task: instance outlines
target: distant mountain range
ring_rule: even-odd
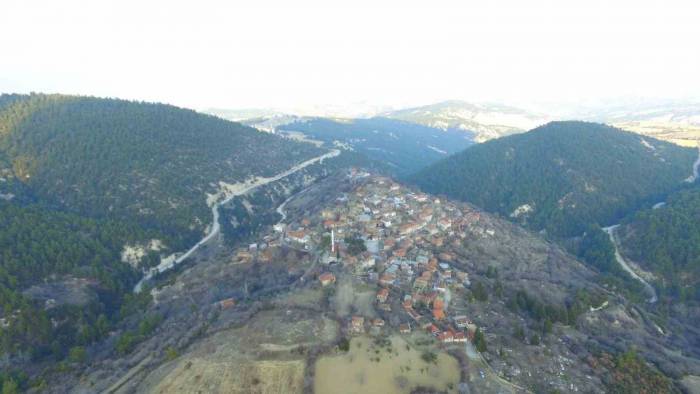
[[[482,142],[503,136],[525,131],[550,121],[548,117],[522,109],[498,104],[474,104],[462,101],[452,100],[418,107],[381,112],[379,108],[363,108],[363,113],[373,116],[394,119],[423,125],[432,128],[466,132],[473,134],[474,142]],[[284,113],[276,110],[234,110],[210,109],[205,112],[233,120],[239,120],[265,131],[271,131],[275,128],[303,117],[303,112]],[[338,110],[329,110],[323,117],[334,118]]]
[[[277,117],[283,115],[289,115],[314,118],[318,117],[333,118],[368,118],[395,109],[391,106],[377,105],[365,102],[355,102],[343,105],[339,104],[319,105],[299,105],[284,107],[271,107],[249,108],[232,109],[228,108],[208,108],[202,109],[202,112],[214,115],[229,120],[238,121],[242,121],[255,118],[264,118]]]
[[[700,139],[700,102],[686,101],[666,101],[652,100],[650,101],[637,101],[613,103],[605,105],[599,105],[588,108],[572,110],[570,116],[577,119],[604,122],[628,130],[685,146],[696,147]]]
[[[387,171],[402,177],[419,170],[428,165],[470,146],[473,142],[470,134],[452,129],[444,130],[398,120],[385,118],[377,118],[344,120],[338,119],[312,118],[302,119],[277,127],[279,133],[294,136],[294,133],[302,133],[308,138],[322,143],[327,147],[337,147],[358,152],[369,158],[387,166]]]
[[[242,123],[264,132],[275,133],[278,128],[292,123],[299,122],[310,119],[314,119],[315,118],[304,117],[293,115],[278,114],[276,115],[257,117],[241,120]]]
[[[542,115],[521,109],[497,104],[475,104],[454,100],[440,103],[385,113],[381,116],[422,124],[431,127],[443,129],[453,129],[474,132],[476,142],[482,142],[496,138],[525,131],[543,124],[550,120],[547,116]]]
[[[207,108],[201,111],[227,120],[236,121],[241,121],[249,119],[273,117],[284,115],[284,112],[272,109],[259,108],[239,109],[211,108]]]
[[[397,110],[382,111],[380,107],[363,106],[354,110],[341,111],[337,108],[291,111],[285,111],[273,109],[246,109],[242,110],[208,109],[206,112],[231,120],[241,121],[261,130],[271,132],[277,127],[297,120],[306,116],[334,118],[341,112],[355,114],[355,118],[372,117],[376,116],[402,120],[435,128],[460,130],[472,133],[477,143],[529,130],[553,120],[566,120],[571,119],[606,123],[627,130],[685,146],[696,146],[700,136],[700,103],[692,101],[635,100],[617,100],[603,103],[570,105],[560,108],[553,106],[551,112],[544,110],[540,112],[499,104],[472,103],[456,100],[451,100],[433,104]]]
[[[581,108],[576,108],[571,111],[571,115],[580,119],[610,123],[629,122],[659,122],[681,124],[700,126],[700,102],[689,101],[655,100],[635,100],[629,101],[621,100],[618,102],[609,103]]]

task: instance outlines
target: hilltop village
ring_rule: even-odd
[[[247,263],[253,259],[263,262],[273,260],[273,247],[283,245],[310,253],[317,262],[314,278],[321,286],[332,289],[339,276],[348,275],[376,288],[373,317],[358,313],[348,316],[345,330],[349,335],[399,332],[406,335],[413,330],[425,330],[442,343],[474,341],[477,346],[484,338],[470,318],[451,307],[453,298],[464,299],[463,292],[471,286],[469,274],[452,266],[456,256],[446,247],[453,244],[459,247],[467,236],[488,237],[494,234],[478,212],[465,205],[458,206],[450,202],[412,190],[387,178],[353,170],[346,175],[358,185],[350,193],[345,193],[316,215],[301,218],[296,222],[275,224],[275,234],[266,236],[263,241],[238,250],[233,258],[240,263]]]
[[[423,193],[389,178],[352,169],[328,183],[328,189],[315,188],[298,194],[285,207],[291,211],[257,242],[234,250],[231,258],[233,266],[275,266],[282,261],[294,288],[322,290],[323,296],[316,308],[338,323],[339,344],[368,336],[379,342],[398,336],[413,346],[424,347],[426,358],[439,347],[459,360],[469,383],[489,392],[491,385],[522,391],[522,385],[575,392],[595,387],[600,384],[595,355],[579,345],[584,337],[574,336],[570,328],[583,313],[603,313],[606,305],[595,288],[581,289],[580,284],[590,280],[591,273],[560,250],[515,225],[482,212],[470,205]],[[220,300],[223,310],[233,305],[233,300]]]
[[[126,368],[143,371],[145,386],[162,388],[154,392],[171,392],[172,387],[183,387],[182,393],[196,390],[204,379],[223,382],[222,387],[249,387],[256,384],[271,388],[271,392],[336,392],[339,384],[352,392],[409,392],[426,388],[449,392],[471,390],[488,393],[507,392],[599,392],[612,367],[590,343],[612,346],[589,333],[602,327],[619,327],[615,339],[631,331],[629,325],[621,326],[624,311],[594,294],[590,271],[541,238],[513,224],[483,212],[470,205],[426,194],[385,177],[350,169],[295,189],[293,196],[276,200],[277,212],[259,233],[234,246],[223,244],[201,250],[213,257],[201,260],[152,290],[152,316],[165,316],[157,334],[136,346],[129,364],[118,365],[119,377],[132,372]],[[150,371],[140,361],[159,353],[165,358],[179,348],[182,355]],[[90,378],[99,382],[101,369],[95,369]],[[290,381],[293,389],[276,386]]]

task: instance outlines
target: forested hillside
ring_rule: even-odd
[[[675,194],[669,198],[667,204],[657,209],[649,209],[638,212],[621,227],[621,236],[625,253],[645,270],[655,274],[659,280],[655,284],[665,295],[682,300],[700,301],[700,230],[700,189],[696,187]]]
[[[33,358],[52,356],[59,359],[108,334],[109,328],[140,302],[127,296],[140,276],[138,263],[124,264],[122,255],[125,245],[153,245],[140,260],[141,266],[156,263],[160,254],[183,250],[198,240],[212,220],[206,197],[219,191],[219,182],[236,183],[253,176],[270,176],[326,151],[307,144],[295,142],[214,117],[166,105],[72,96],[31,94],[33,95],[0,95],[0,262],[0,354],[24,355]]]
[[[28,96],[1,96],[0,101],[0,152],[4,153],[14,175],[33,190],[37,197],[69,210],[85,215],[127,218],[149,228],[156,228],[168,237],[169,246],[180,247],[199,236],[210,220],[210,213],[205,203],[206,193],[216,193],[218,181],[234,183],[245,179],[253,174],[267,177],[322,152],[308,144],[294,143],[229,121],[166,105],[65,96],[32,95]]]
[[[550,123],[523,134],[515,135],[476,145],[431,166],[413,176],[412,180],[427,192],[442,194],[470,202],[521,223],[534,230],[544,230],[557,237],[568,237],[582,234],[589,224],[609,225],[640,208],[651,205],[668,193],[680,187],[682,181],[690,175],[697,151],[627,132],[601,124],[568,121]]]
[[[109,325],[107,317],[113,315],[122,303],[121,295],[130,291],[139,274],[133,267],[120,261],[120,252],[125,242],[135,242],[150,235],[136,226],[117,221],[85,218],[71,213],[54,211],[35,205],[24,206],[0,201],[0,222],[4,224],[0,230],[0,314],[6,327],[0,331],[0,353],[25,351],[33,358],[51,354],[61,358],[69,347],[88,344],[106,333],[97,334],[94,325],[101,314],[105,331]],[[65,287],[72,295],[65,295],[63,283],[67,278],[87,278],[84,282],[73,282]],[[51,317],[61,323],[55,327],[50,324]]]
[[[277,130],[302,132],[312,139],[324,142],[328,146],[333,146],[336,141],[344,146],[386,165],[390,171],[399,176],[407,175],[465,148],[472,144],[471,135],[463,131],[451,130],[443,130],[412,123],[384,118],[357,119],[351,120],[334,120],[322,118],[302,120],[280,126]]]

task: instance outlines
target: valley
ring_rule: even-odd
[[[615,249],[615,259],[626,272],[635,279],[641,282],[649,296],[648,302],[652,304],[658,302],[658,296],[655,288],[636,272],[640,270],[638,266],[636,270],[632,268],[630,263],[623,257],[620,251],[621,247],[617,231],[621,224],[616,224],[611,226],[605,227],[603,229],[608,235]],[[700,165],[700,143],[698,143],[698,157],[692,166],[692,175],[685,179],[684,182],[689,183],[693,183],[697,180],[698,168]],[[661,208],[667,203],[662,201],[657,203],[652,206],[652,210]]]
[[[442,129],[388,118],[376,117],[367,119],[343,119],[301,118],[275,127],[273,132],[299,140],[301,136],[308,141],[329,148],[338,148],[359,153],[384,166],[384,172],[400,177],[410,174],[472,145],[472,133],[467,130]]]

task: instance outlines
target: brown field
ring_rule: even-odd
[[[304,370],[304,360],[278,361],[250,361],[214,362],[202,359],[197,359],[184,363],[180,363],[162,380],[148,391],[154,393],[254,393],[299,393],[303,391]]]
[[[286,311],[277,309],[258,313],[244,327],[222,331],[202,340],[193,348],[173,361],[165,363],[149,374],[139,386],[138,392],[154,393],[294,393],[303,391],[305,370],[305,357],[294,350],[302,346],[311,347],[334,341],[338,328],[335,321],[305,312],[296,310]]]
[[[697,147],[700,142],[700,127],[693,125],[674,123],[641,121],[643,122],[623,122],[614,124],[614,126],[648,136],[676,144],[681,146],[690,147]]]
[[[373,306],[376,294],[376,288],[372,288],[354,283],[352,279],[348,278],[343,278],[335,285],[337,286],[334,298],[334,305],[337,315],[343,317],[352,314],[357,314],[371,318],[376,317],[376,312]]]
[[[437,358],[436,363],[428,363],[421,358],[422,352],[412,347],[407,349],[408,344],[402,337],[392,336],[390,347],[374,345],[372,338],[362,337],[352,339],[349,353],[321,357],[316,364],[315,392],[319,394],[332,393],[407,393],[420,386],[456,393],[461,376],[458,361],[444,352],[436,352]]]

